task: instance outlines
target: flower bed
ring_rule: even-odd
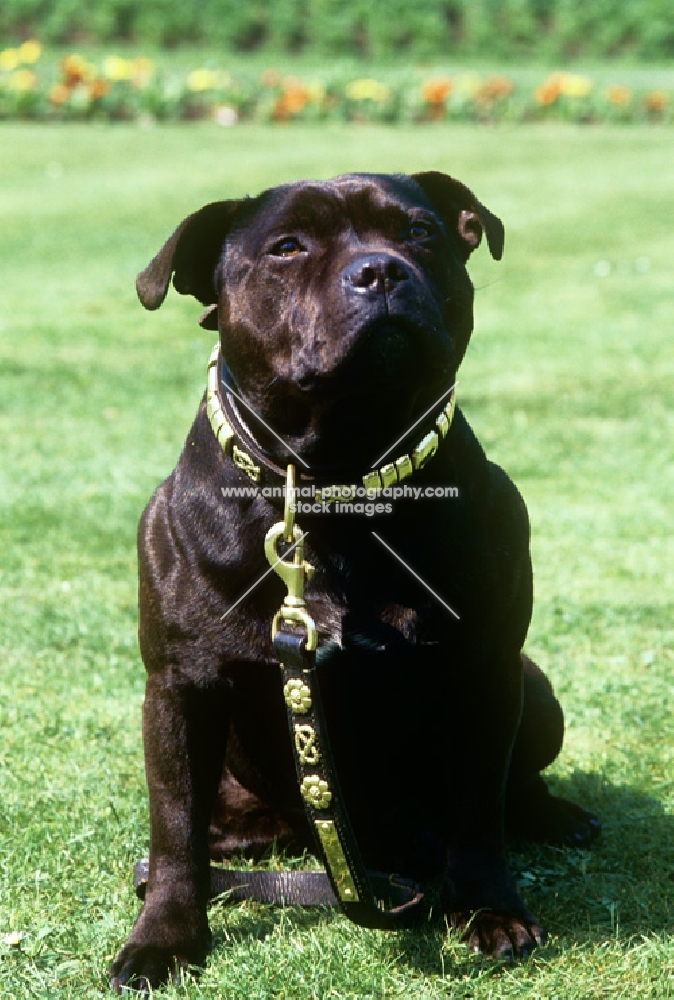
[[[601,122],[658,123],[674,121],[672,94],[667,90],[634,90],[618,83],[601,87],[589,76],[557,71],[541,78],[539,85],[526,89],[506,75],[482,76],[470,73],[420,75],[416,73],[387,82],[370,77],[347,77],[337,69],[306,80],[269,70],[257,75],[203,67],[183,73],[159,67],[148,58],[107,57],[98,65],[74,53],[55,63],[44,58],[38,41],[28,41],[20,46],[0,51],[0,119],[51,121],[86,120],[155,122],[211,119],[224,126],[246,121],[277,123],[331,121],[368,122],[532,122],[553,120],[592,124]]]

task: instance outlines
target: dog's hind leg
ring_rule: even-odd
[[[218,861],[239,853],[246,858],[257,860],[273,847],[281,849],[288,847],[296,848],[300,851],[305,845],[299,845],[293,831],[284,818],[252,791],[242,785],[226,765],[223,772],[218,793],[217,802],[212,815],[209,832],[209,851],[211,859]]]
[[[526,839],[578,846],[585,846],[597,837],[601,829],[600,820],[590,812],[564,799],[551,794],[540,772],[554,761],[562,747],[564,728],[563,712],[549,681],[535,663],[522,653],[524,680],[523,711],[512,754],[506,794],[505,821],[508,832]]]

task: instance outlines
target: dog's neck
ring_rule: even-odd
[[[271,460],[262,450],[242,414],[239,403],[247,404],[233,389],[221,356],[219,344],[215,344],[209,360],[207,379],[207,414],[214,433],[223,450],[240,470],[256,484],[262,484],[264,480],[275,487],[285,481],[286,471]],[[308,470],[299,469],[299,481],[316,486],[315,498],[317,502],[327,503],[344,498],[345,491],[363,487],[370,492],[394,486],[424,468],[436,453],[441,442],[447,436],[453,417],[455,405],[454,387],[442,398],[446,401],[438,413],[427,412],[416,424],[421,424],[426,416],[434,423],[409,451],[360,476],[356,484],[324,484]]]

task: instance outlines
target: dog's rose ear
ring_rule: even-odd
[[[165,299],[172,273],[174,286],[179,293],[192,295],[205,306],[217,302],[214,276],[225,239],[241,202],[234,200],[208,204],[184,220],[145,269],[137,277],[136,288],[139,299],[145,308],[151,310],[158,309]]]
[[[502,221],[487,209],[464,184],[443,173],[435,171],[428,171],[412,175],[412,179],[421,187],[433,203],[447,225],[459,234],[465,253],[465,260],[479,245],[484,231],[491,256],[497,260],[501,260],[503,253],[505,233]]]

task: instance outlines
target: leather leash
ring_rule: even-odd
[[[288,592],[272,623],[272,642],[282,673],[284,697],[298,781],[309,825],[314,833],[319,854],[340,909],[353,921],[363,926],[383,929],[412,926],[425,914],[424,891],[420,885],[397,875],[370,871],[365,868],[349,819],[330,745],[316,672],[317,629],[306,609],[303,586],[313,573],[313,567],[304,560],[303,548],[304,534],[294,521],[295,467],[289,464],[286,481],[284,520],[270,528],[265,539],[265,553],[270,564],[286,585]],[[278,545],[281,541],[293,547],[279,556]]]

